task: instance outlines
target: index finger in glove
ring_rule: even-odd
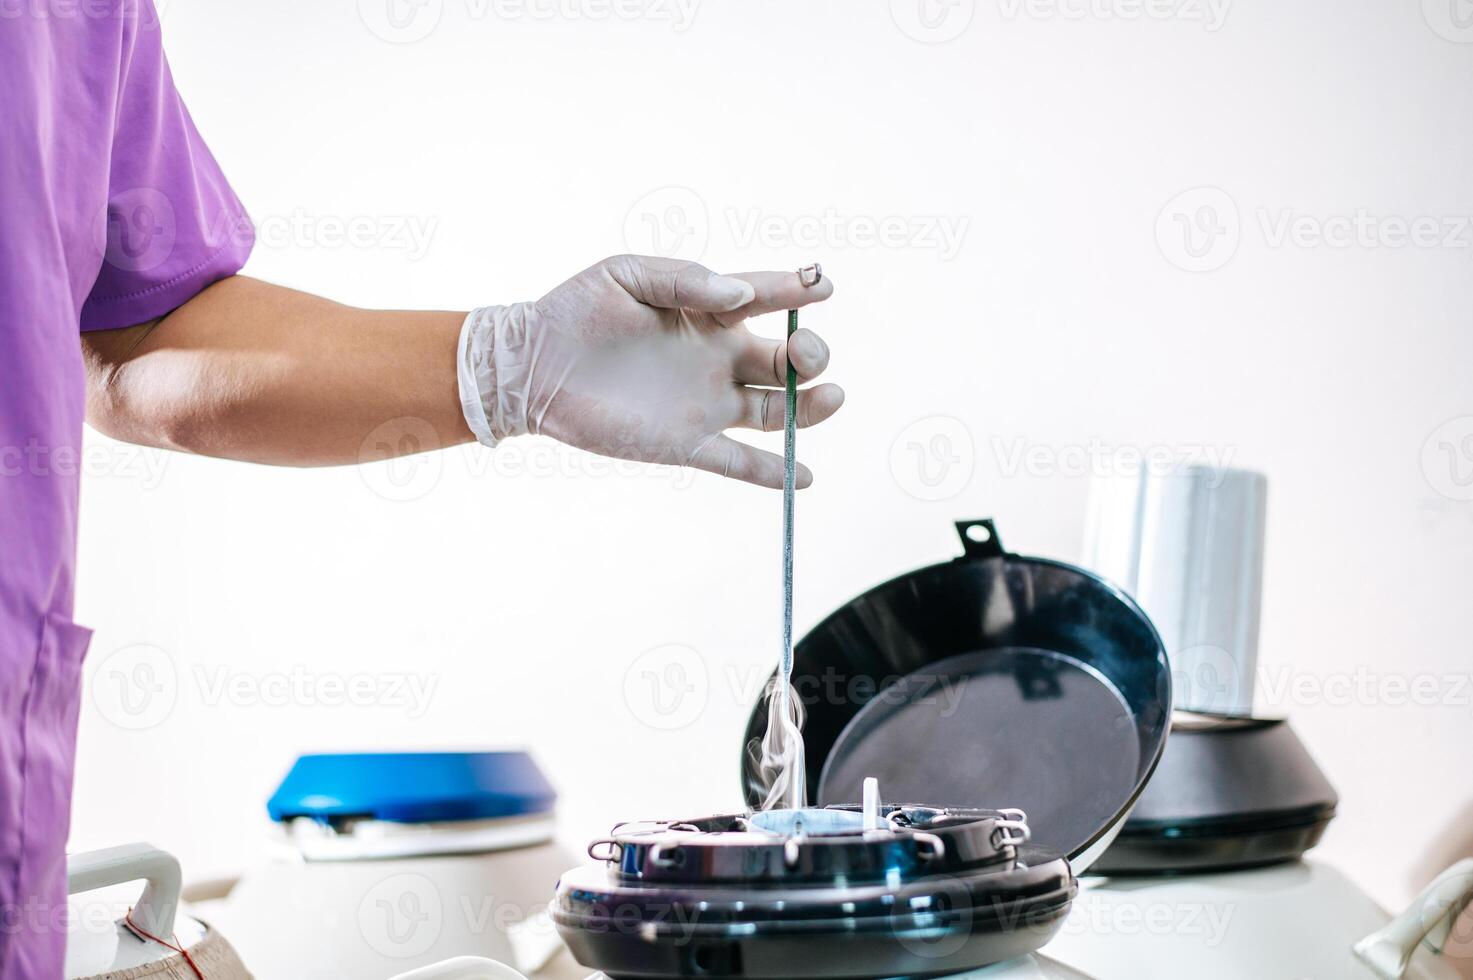
[[[622,255],[610,258],[601,263],[606,273],[634,299],[649,306],[666,309],[687,308],[710,313],[721,313],[751,305],[756,295],[755,286],[739,277],[720,275],[697,263],[677,259],[634,255]]]
[[[760,271],[734,274],[726,278],[742,280],[752,285],[756,294],[750,301],[735,309],[718,315],[717,319],[725,325],[733,325],[745,318],[783,310],[795,309],[827,299],[833,294],[833,281],[826,275],[812,286],[804,286],[797,272]]]

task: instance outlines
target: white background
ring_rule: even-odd
[[[630,19],[592,1],[427,0],[396,34],[380,0],[171,0],[163,24],[179,88],[264,236],[245,272],[359,305],[456,309],[535,297],[603,254],[661,248],[731,271],[823,261],[838,292],[803,320],[828,337],[849,404],[799,443],[818,480],[799,502],[798,629],[883,578],[956,553],[952,518],[994,515],[1010,549],[1073,560],[1080,555],[1090,447],[1205,451],[1271,478],[1262,667],[1301,689],[1261,708],[1287,712],[1340,791],[1342,808],[1320,850],[1388,904],[1402,901],[1446,861],[1473,848],[1473,690],[1458,685],[1473,671],[1473,231],[1459,226],[1473,210],[1473,40],[1439,3],[1239,1],[1218,12],[1096,0],[1094,5],[955,0],[917,21],[918,0],[811,3],[700,0],[688,25],[674,6],[635,2]],[[564,836],[585,841],[619,818],[703,813],[737,805],[739,740],[755,684],[778,657],[779,495],[705,476],[608,470],[545,445],[456,450],[387,467],[296,471],[132,451],[89,432],[78,620],[96,628],[82,713],[72,847],[146,838],[179,853],[191,878],[234,869],[251,860],[267,828],[263,801],[299,751],[528,746],[559,786]],[[374,704],[326,704],[340,681],[387,685],[411,677],[435,685],[425,711],[384,686]],[[675,664],[693,688],[675,716],[654,711],[645,683]],[[1439,241],[1395,248],[1397,221],[1434,219]],[[1377,221],[1368,240],[1325,244],[1358,211]],[[937,222],[965,229],[954,255],[925,234]],[[1181,222],[1226,231],[1188,254]],[[123,705],[116,693],[151,676],[152,700]],[[1436,685],[1430,704],[1413,704],[1397,681]],[[864,225],[889,220],[901,240],[875,243]],[[826,214],[838,230],[826,241],[802,237]],[[1297,241],[1276,234],[1285,216],[1303,219]],[[396,229],[405,219],[430,235],[416,246]],[[332,239],[341,222],[360,229],[356,245]]]

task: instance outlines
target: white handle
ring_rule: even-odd
[[[1455,863],[1440,874],[1419,894],[1409,907],[1384,927],[1357,943],[1354,948],[1355,955],[1383,980],[1396,980],[1401,977],[1418,945],[1424,943],[1435,953],[1440,953],[1448,940],[1454,923],[1473,898],[1473,857]]]
[[[146,881],[143,892],[133,907],[132,918],[140,928],[161,939],[172,938],[181,889],[181,867],[174,856],[143,841],[67,856],[68,895],[138,880]]]
[[[390,980],[528,980],[524,975],[502,963],[481,957],[463,956],[446,960],[397,975]]]

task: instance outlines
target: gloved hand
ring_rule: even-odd
[[[603,260],[559,286],[538,301],[472,310],[461,329],[457,362],[461,403],[471,431],[486,445],[527,432],[547,435],[572,446],[611,457],[694,467],[763,486],[782,487],[783,457],[728,438],[723,431],[734,426],[770,431],[783,426],[785,365],[789,352],[800,382],[813,379],[828,365],[829,348],[816,334],[801,327],[789,342],[756,337],[746,328],[747,317],[799,307],[828,298],[834,288],[827,277],[806,288],[796,273],[760,272],[720,276],[694,262],[623,254]],[[797,425],[810,426],[829,418],[843,404],[843,391],[835,384],[822,384],[799,392]],[[812,483],[811,471],[799,465],[798,487]]]

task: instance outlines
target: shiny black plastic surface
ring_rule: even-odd
[[[1276,719],[1200,720],[1175,726],[1158,768],[1122,831],[1091,870],[1103,874],[1163,874],[1242,868],[1297,859],[1317,843],[1336,812],[1337,794],[1287,722]]]
[[[1077,888],[1066,861],[1061,860],[968,875],[939,875],[897,882],[817,888],[655,886],[621,881],[598,868],[579,868],[564,874],[552,907],[552,920],[578,962],[616,978],[637,977],[856,978],[913,977],[962,973],[1037,950],[1061,928]]]
[[[824,770],[857,777],[829,758],[845,729],[870,702],[889,697],[904,706],[917,691],[944,692],[956,665],[984,680],[963,701],[960,720],[939,718],[945,703],[939,696],[931,702],[939,724],[929,739],[913,716],[905,718],[906,737],[889,741],[883,724],[844,747],[888,763],[879,775],[882,795],[894,799],[884,773],[902,776],[927,756],[932,783],[908,798],[978,808],[1022,807],[1027,810],[1035,844],[1045,851],[1075,856],[1097,840],[1134,801],[1159,758],[1170,717],[1170,671],[1164,648],[1148,618],[1127,595],[1093,574],[1063,563],[1006,553],[989,520],[957,522],[965,553],[957,559],[902,575],[851,600],[814,628],[795,648],[794,685],[808,712],[804,727],[810,798],[821,804],[854,803],[852,777],[821,785]],[[1015,766],[1033,759],[1033,771],[998,783],[989,761],[1003,740]],[[1011,648],[1048,652],[1023,658],[1010,668],[1001,653],[979,675],[975,669],[989,657],[948,661]],[[761,736],[767,725],[765,705],[759,704],[750,718],[743,744]],[[1081,797],[1077,790],[1104,772],[1119,790]],[[1032,781],[1031,806],[1007,797],[1013,787]],[[743,767],[748,804],[758,802],[758,788]],[[1007,694],[994,701],[987,691]]]

